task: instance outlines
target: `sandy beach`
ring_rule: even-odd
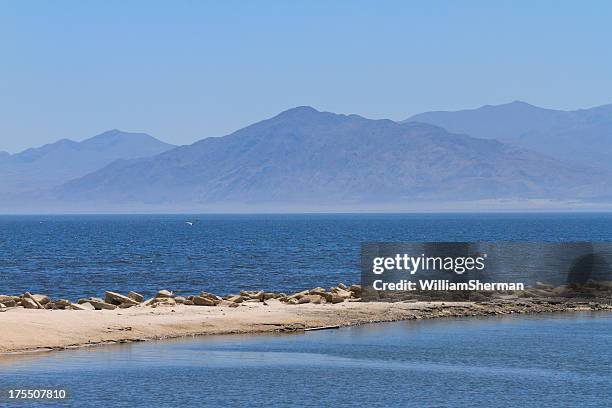
[[[468,302],[346,302],[338,304],[302,304],[292,305],[273,301],[264,303],[245,303],[239,307],[203,307],[179,305],[108,310],[56,310],[13,308],[0,313],[0,354],[58,350],[102,344],[143,341],[200,335],[293,332],[328,327],[356,325],[369,323],[445,317],[459,317],[530,313],[563,312],[601,310],[612,310],[612,306],[596,302],[560,303],[513,301],[480,303]]]

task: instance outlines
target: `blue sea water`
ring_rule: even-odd
[[[72,299],[84,296],[101,296],[106,289],[124,292],[135,290],[149,295],[164,287],[179,293],[192,293],[204,290],[224,295],[242,289],[259,289],[279,291],[294,291],[316,286],[328,287],[341,281],[351,283],[359,281],[359,251],[361,242],[373,241],[612,241],[612,214],[379,214],[313,215],[77,215],[55,216],[0,216],[0,294],[16,294],[28,291]]]
[[[611,407],[612,369],[612,316],[604,313],[579,314],[414,321],[290,335],[202,337],[198,339],[102,347],[28,356],[0,356],[0,406],[56,406],[52,403],[20,402],[13,404],[5,399],[8,388],[65,388],[70,395],[64,406],[86,407],[93,406],[315,406],[424,407]],[[26,290],[72,299],[102,294],[104,290],[139,290],[149,295],[162,287],[188,293],[205,290],[223,294],[243,289],[291,290],[359,281],[359,244],[371,241],[612,241],[612,214],[426,214],[382,215],[216,215],[64,216],[0,216],[0,293],[20,293]]]
[[[604,313],[574,314],[435,320],[377,324],[336,330],[287,335],[203,337],[197,339],[98,347],[90,349],[24,356],[0,356],[0,404],[17,407],[63,405],[31,402],[10,403],[6,398],[8,388],[29,388],[36,387],[66,389],[69,396],[64,405],[79,407],[109,406],[116,407],[160,407],[179,406],[202,407],[235,406],[289,407],[302,406],[333,407],[568,407],[590,408],[611,406],[612,372],[612,315]]]

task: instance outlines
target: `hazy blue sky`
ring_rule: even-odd
[[[296,105],[312,105],[318,109],[381,118],[402,119],[420,111],[463,108],[521,100],[547,107],[570,109],[612,103],[612,2],[502,1],[342,1],[202,1],[1,1],[0,6],[0,150],[16,151],[65,137],[79,140],[112,128],[147,132],[171,143],[186,144],[207,136],[222,135]]]

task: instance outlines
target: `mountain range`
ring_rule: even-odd
[[[114,130],[80,143],[63,141],[14,155],[0,155],[0,166],[4,178],[18,164],[29,170],[29,184],[13,180],[12,192],[0,200],[0,210],[11,211],[17,207],[31,212],[98,211],[233,211],[267,211],[332,209],[345,211],[386,209],[435,208],[442,203],[463,203],[511,200],[575,202],[611,202],[612,192],[609,167],[588,157],[587,148],[570,157],[559,145],[548,149],[548,143],[523,143],[528,138],[554,139],[554,129],[559,129],[560,139],[580,128],[594,130],[588,135],[603,147],[610,138],[606,134],[606,107],[596,108],[590,114],[542,109],[520,102],[456,112],[431,112],[414,116],[407,121],[374,120],[355,115],[345,115],[318,111],[310,107],[297,107],[224,136],[203,139],[191,145],[174,147],[144,134],[129,134]],[[592,154],[610,155],[602,148]]]
[[[467,134],[479,138],[494,139],[542,153],[551,157],[570,162],[598,168],[612,169],[612,104],[586,109],[567,111],[540,108],[524,102],[516,101],[511,103],[493,106],[487,105],[476,109],[453,111],[443,111],[420,113],[409,118],[405,122],[417,121],[440,126],[451,132]]]
[[[143,133],[133,133],[123,132],[115,129],[103,133],[80,142],[67,139],[62,139],[54,143],[37,148],[31,148],[19,153],[12,155],[5,152],[0,153],[0,193],[5,194],[49,189],[60,185],[70,180],[84,176],[105,166],[119,159],[131,159],[156,155],[175,147]]]

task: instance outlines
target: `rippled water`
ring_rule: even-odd
[[[110,406],[117,407],[152,406],[294,406],[445,407],[449,406],[526,407],[611,407],[612,371],[612,315],[603,313],[558,315],[438,320],[373,325],[293,335],[241,336],[223,336],[188,340],[101,347],[83,350],[15,357],[0,357],[0,389],[38,386],[67,388],[72,406]]]
[[[201,290],[224,294],[241,289],[262,289],[288,291],[317,286],[332,286],[340,281],[355,282],[359,281],[359,245],[365,241],[541,241],[612,240],[612,214],[437,214],[411,214],[397,215],[381,214],[377,215],[230,215],[52,216],[0,216],[0,293],[20,294],[27,290],[73,299],[83,296],[101,295],[104,290],[152,292],[164,288],[191,293]]]

